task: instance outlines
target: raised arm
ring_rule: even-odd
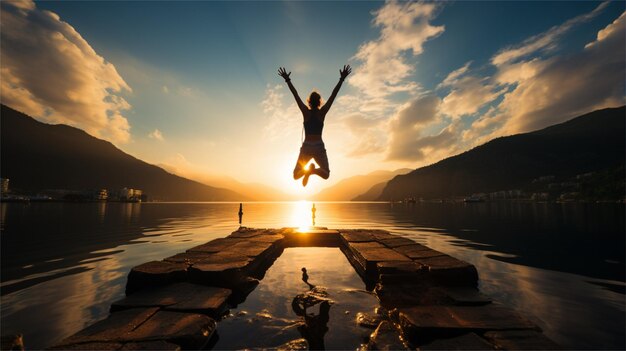
[[[333,90],[330,97],[321,109],[322,113],[327,113],[335,99],[340,89],[342,84],[345,79],[351,72],[351,67],[348,65],[344,65],[343,69],[340,69],[340,79],[339,81]]]
[[[290,90],[294,97],[299,108],[302,112],[306,111],[308,109],[304,103],[303,103],[298,94],[297,91],[291,82],[290,76],[291,72],[287,73],[285,69],[286,68],[280,67],[278,71],[278,75],[285,79],[286,84],[287,83]]]

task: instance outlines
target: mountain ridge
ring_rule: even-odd
[[[29,116],[2,104],[1,109],[1,154],[2,162],[1,177],[10,179],[11,188],[33,193],[46,189],[61,189],[78,190],[103,188],[108,189],[119,189],[125,187],[139,189],[154,199],[173,201],[241,201],[249,199],[230,190],[210,186],[172,174],[154,165],[150,164],[124,152],[109,142],[92,136],[81,129],[61,124],[48,124],[40,122]]]
[[[621,167],[623,173],[625,142],[624,136],[626,131],[625,106],[594,111],[536,131],[497,138],[460,154],[445,159],[431,165],[419,168],[405,175],[399,175],[390,180],[383,190],[379,200],[401,199],[407,197],[439,198],[460,196],[514,189],[532,189],[532,180],[544,176],[552,176],[558,179],[564,179],[585,173],[608,170]]]
[[[350,201],[361,195],[364,191],[369,189],[376,184],[387,181],[398,174],[409,172],[412,170],[404,167],[393,171],[381,170],[374,171],[363,175],[357,175],[342,179],[333,185],[323,189],[311,197],[318,201]]]

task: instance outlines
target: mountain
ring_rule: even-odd
[[[397,175],[412,171],[409,169],[399,169],[394,171],[387,171],[383,170],[375,171],[365,175],[359,175],[343,179],[334,185],[324,189],[312,197],[314,200],[321,201],[349,201],[360,195],[365,189],[369,189],[376,184],[387,181]]]
[[[441,198],[516,189],[528,191],[538,187],[541,182],[552,182],[544,185],[542,189],[552,189],[556,187],[569,186],[576,192],[586,192],[591,197],[611,199],[624,199],[624,169],[626,146],[625,136],[626,129],[625,106],[595,111],[538,131],[498,138],[464,153],[448,158],[429,166],[417,169],[407,174],[397,176],[388,182],[379,199],[383,200],[400,199],[411,196],[427,198]],[[589,181],[581,182],[571,181],[589,177]]]
[[[352,201],[374,201],[378,199],[381,195],[383,190],[387,184],[388,181],[383,181],[385,182],[381,182],[374,185],[368,190],[352,199]]]
[[[182,172],[174,167],[163,164],[158,165],[171,173],[187,177],[187,178],[195,180],[204,184],[211,184],[218,187],[229,189],[244,195],[252,201],[291,201],[296,199],[295,195],[290,195],[275,188],[259,183],[243,183],[231,177],[220,175],[207,174],[194,172]]]
[[[1,109],[1,178],[10,178],[10,188],[28,193],[34,193],[46,189],[64,189],[77,190],[105,188],[111,190],[116,190],[124,187],[140,189],[152,199],[176,201],[231,201],[247,200],[247,197],[230,190],[208,186],[167,172],[161,168],[147,163],[125,153],[108,142],[94,137],[79,129],[65,125],[52,125],[39,122],[2,104]]]

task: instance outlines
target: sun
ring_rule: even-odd
[[[296,227],[299,232],[308,232],[312,227],[312,211],[313,203],[310,201],[302,200],[293,203],[293,204],[290,222],[291,226]]]

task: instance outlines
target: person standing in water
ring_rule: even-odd
[[[305,139],[301,147],[297,162],[293,172],[293,176],[295,180],[303,178],[302,182],[303,186],[307,185],[310,175],[317,175],[324,179],[328,179],[330,174],[328,159],[324,143],[322,139],[322,132],[326,115],[335,99],[345,78],[351,73],[351,67],[345,64],[343,68],[339,70],[340,78],[327,102],[322,106],[321,95],[315,91],[311,92],[307,100],[308,106],[303,103],[299,96],[297,91],[291,82],[290,76],[291,72],[287,73],[286,69],[282,67],[279,68],[278,73],[284,79],[293,95],[299,108],[302,113],[304,122]],[[306,166],[312,158],[321,167],[317,168],[312,164],[307,170]]]

